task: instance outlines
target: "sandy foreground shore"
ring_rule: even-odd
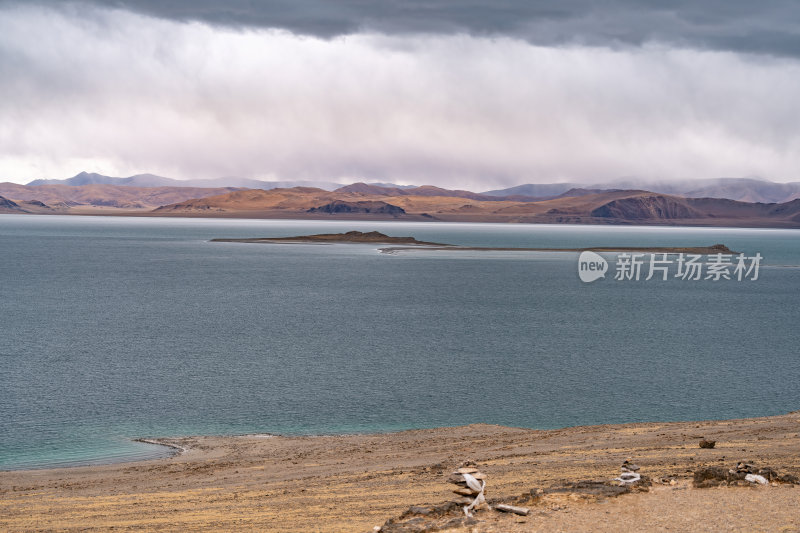
[[[584,480],[607,480],[619,475],[619,465],[628,457],[640,465],[642,474],[672,482],[657,482],[647,491],[607,498],[568,492],[545,495],[527,505],[532,511],[527,517],[484,511],[476,512],[477,524],[450,531],[500,532],[573,531],[800,531],[800,486],[786,484],[746,487],[693,488],[692,473],[703,465],[733,467],[741,460],[773,468],[783,474],[800,475],[800,411],[785,415],[741,420],[591,426],[542,431],[482,425],[369,435],[317,437],[192,437],[163,440],[187,450],[172,458],[124,464],[44,470],[0,472],[0,531],[78,530],[261,531],[368,532],[412,506],[438,504],[454,499],[446,477],[463,461],[474,460],[487,477],[486,497],[510,500],[533,489],[553,487]],[[718,441],[714,449],[699,449],[700,438]]]

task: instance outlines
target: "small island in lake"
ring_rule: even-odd
[[[376,231],[366,232],[354,231],[350,231],[345,233],[329,234],[322,234],[288,237],[244,238],[239,239],[229,238],[219,238],[210,240],[214,242],[268,243],[346,243],[362,243],[415,245],[420,246],[450,247],[452,245],[431,242],[419,241],[412,237],[392,237]]]
[[[422,241],[417,240],[413,237],[392,237],[376,231],[366,232],[350,231],[345,233],[329,234],[319,234],[300,236],[286,237],[244,238],[214,238],[210,242],[263,243],[267,244],[338,243],[353,243],[396,244],[405,246],[390,247],[378,249],[382,253],[395,253],[403,251],[419,250],[498,251],[569,252],[581,252],[585,251],[604,252],[661,253],[681,253],[705,255],[714,254],[736,254],[740,253],[730,250],[725,244],[715,244],[710,246],[690,247],[624,247],[548,248],[496,247],[482,247],[462,246]]]

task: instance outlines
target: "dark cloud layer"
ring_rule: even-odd
[[[795,0],[685,0],[669,1],[625,0],[561,0],[546,2],[522,0],[492,0],[479,2],[470,0],[234,0],[83,0],[85,4],[129,10],[162,18],[184,21],[195,20],[217,25],[280,28],[297,33],[326,37],[332,37],[366,30],[387,33],[447,33],[466,32],[478,35],[501,35],[522,38],[534,44],[635,45],[653,41],[687,47],[770,54],[784,56],[800,56],[800,3]],[[65,6],[64,0],[33,0],[41,5]],[[20,0],[0,0],[0,5],[16,3]]]

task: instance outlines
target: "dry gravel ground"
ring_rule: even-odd
[[[190,437],[163,441],[186,448],[185,452],[169,459],[114,465],[45,470],[0,472],[0,531],[146,530],[155,531],[299,531],[366,532],[413,505],[442,503],[452,498],[446,475],[464,460],[474,460],[488,476],[487,498],[512,498],[533,488],[554,486],[565,482],[616,477],[623,459],[631,458],[642,467],[641,473],[656,477],[677,476],[675,485],[655,485],[650,491],[601,500],[571,494],[548,496],[532,506],[531,516],[523,517],[487,512],[475,514],[480,523],[463,531],[488,532],[589,531],[800,531],[800,485],[695,489],[690,486],[691,473],[701,465],[734,466],[739,459],[800,476],[800,411],[786,415],[742,420],[591,426],[542,431],[483,425],[411,431],[390,434],[320,437]],[[700,438],[717,440],[716,449],[699,449]]]
[[[481,523],[474,527],[461,529],[477,533],[558,532],[625,532],[648,531],[697,532],[800,532],[800,488],[792,485],[780,485],[776,487],[741,487],[694,489],[684,482],[672,487],[656,486],[647,493],[632,494],[599,501],[582,501],[566,497],[566,501],[545,503],[531,507],[532,513],[526,518],[495,513],[475,514]]]

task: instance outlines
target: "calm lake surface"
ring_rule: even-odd
[[[158,456],[164,448],[131,441],[135,437],[243,433],[320,434],[387,431],[479,422],[536,428],[637,421],[735,418],[779,414],[800,408],[800,231],[786,230],[379,222],[180,219],[0,215],[0,469],[108,462]],[[430,241],[477,246],[543,247],[728,245],[733,250],[764,256],[757,281],[613,280],[613,274],[588,285],[577,277],[577,253],[492,252],[418,252],[379,254],[375,245],[269,245],[209,242],[209,238],[282,236],[370,229]]]

